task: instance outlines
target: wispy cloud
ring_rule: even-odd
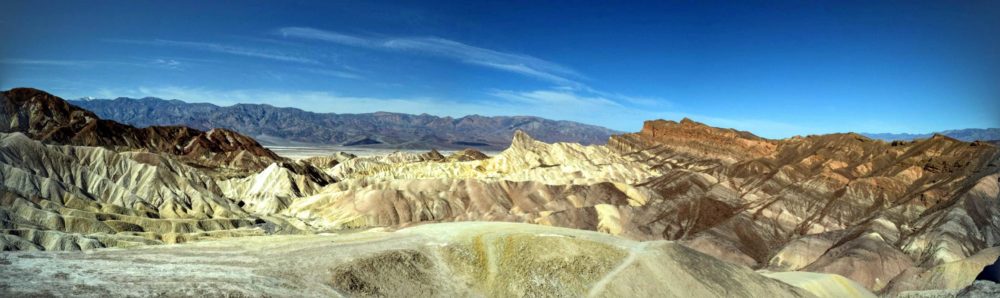
[[[291,37],[316,40],[350,46],[377,49],[410,52],[452,59],[464,63],[515,73],[540,79],[561,85],[576,86],[583,86],[574,79],[584,77],[571,68],[552,62],[526,55],[503,52],[469,45],[452,40],[434,37],[393,37],[389,38],[373,37],[363,37],[312,28],[300,27],[287,27],[278,29],[276,33],[286,37]]]
[[[640,98],[630,98],[626,100],[643,103],[638,107],[624,105],[617,101],[601,95],[599,90],[581,91],[576,89],[559,87],[551,89],[521,91],[505,90],[490,90],[485,94],[502,100],[512,106],[511,111],[525,111],[529,114],[549,118],[571,120],[586,123],[595,123],[623,131],[635,131],[641,128],[643,120],[664,119],[678,120],[687,117],[717,127],[730,127],[753,132],[767,132],[763,137],[782,137],[796,134],[809,129],[798,125],[762,119],[748,118],[729,118],[666,110],[649,106],[655,102],[659,106],[664,106],[656,100]]]
[[[0,64],[32,66],[57,67],[86,67],[109,66],[153,67],[162,68],[178,69],[180,65],[179,61],[172,59],[158,59],[150,60],[146,59],[131,61],[86,60],[70,60],[48,59],[0,59]]]
[[[337,77],[347,79],[363,79],[364,77],[358,74],[352,72],[336,70],[315,68],[299,68],[299,70],[306,72],[320,75]]]
[[[653,98],[629,96],[617,93],[601,91],[581,82],[586,77],[568,66],[527,55],[510,53],[474,46],[448,39],[433,37],[399,37],[357,36],[332,31],[303,27],[283,27],[274,32],[282,36],[329,42],[349,46],[390,51],[409,52],[450,59],[464,63],[512,73],[552,83],[567,93],[585,93],[589,95],[576,95],[581,98],[599,99],[608,103],[621,102],[645,106],[669,106],[669,101]],[[543,100],[545,99],[524,95],[532,94],[519,94],[519,98]],[[508,99],[515,94],[505,94]]]
[[[293,62],[307,64],[323,64],[316,60],[271,49],[264,49],[244,47],[217,43],[188,41],[182,41],[158,39],[150,40],[131,40],[111,39],[110,42],[159,46],[177,47],[205,51],[250,57],[266,59],[287,62]]]
[[[378,43],[376,40],[349,35],[336,32],[317,29],[304,27],[286,27],[276,30],[283,36],[289,36],[303,38],[320,40],[353,46],[370,47],[377,47]]]
[[[169,68],[176,69],[180,67],[182,63],[177,60],[171,59],[161,59],[157,58],[159,59],[155,59],[151,62],[155,65],[158,65]]]
[[[88,66],[92,66],[100,64],[104,64],[115,63],[110,61],[84,60],[61,60],[39,59],[0,59],[0,64],[21,65],[53,66],[72,66],[77,67]]]
[[[579,108],[582,106],[621,106],[616,102],[603,97],[593,97],[582,95],[566,90],[543,90],[525,91],[521,92],[505,90],[493,90],[487,94],[500,98],[512,101],[533,104],[561,105]]]

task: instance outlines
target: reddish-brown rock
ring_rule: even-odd
[[[138,128],[113,121],[101,119],[91,112],[70,104],[60,98],[40,90],[29,88],[16,88],[0,93],[0,132],[21,132],[32,138],[46,143],[89,146],[98,146],[119,150],[143,150],[180,156],[185,162],[202,167],[241,172],[257,171],[282,158],[262,146],[251,138],[226,129],[213,129],[206,132],[182,126],[154,126]]]

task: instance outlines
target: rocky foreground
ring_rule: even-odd
[[[21,91],[3,93],[7,124],[0,136],[0,242],[3,250],[39,251],[84,250],[89,253],[20,252],[5,255],[10,265],[0,265],[2,291],[42,293],[194,295],[261,292],[279,295],[289,289],[317,295],[396,295],[403,285],[412,285],[414,295],[474,295],[483,293],[636,296],[670,289],[675,296],[755,296],[770,291],[779,296],[955,295],[973,283],[977,274],[1000,255],[1000,148],[985,142],[964,142],[943,136],[908,142],[882,142],[851,133],[768,140],[746,132],[711,127],[692,121],[647,121],[641,132],[610,137],[606,146],[539,142],[523,132],[516,132],[509,148],[491,157],[470,149],[447,157],[435,151],[364,157],[334,154],[295,161],[277,157],[254,142],[235,142],[197,132],[209,142],[199,150],[181,151],[188,142],[158,134],[97,146],[91,143],[117,136],[99,129],[119,124],[100,119],[51,95]],[[128,273],[170,280],[171,272],[200,272],[207,284],[143,283],[135,287],[87,281],[89,277],[122,275],[124,268],[141,268]],[[535,280],[520,280],[532,267],[517,262],[555,258],[550,253],[574,260]],[[549,244],[548,233],[614,244],[614,249],[569,239]],[[452,244],[472,250],[465,260],[445,259]],[[614,268],[637,262],[644,272],[628,276]],[[441,223],[471,221],[518,222],[536,225]],[[409,276],[418,270],[418,278],[380,281],[372,276]],[[379,243],[395,243],[393,249],[409,248],[416,252],[390,252]],[[575,277],[559,277],[563,270],[583,270]],[[478,237],[502,237],[476,245]],[[239,283],[247,280],[266,286],[255,288]],[[728,276],[736,283],[705,277]],[[227,162],[227,156],[241,156],[238,162]],[[697,259],[697,264],[668,263]],[[229,276],[221,268],[246,275]],[[502,256],[508,251],[527,259]],[[198,252],[220,252],[210,258]],[[571,231],[554,227],[601,232]]]
[[[522,297],[526,296],[621,297],[813,297],[816,293],[850,297],[872,296],[859,285],[836,275],[816,274],[797,280],[794,273],[782,278],[808,286],[799,288],[754,272],[747,268],[721,261],[670,241],[637,242],[595,232],[535,225],[506,223],[468,222],[424,225],[392,232],[377,230],[331,235],[254,237],[132,249],[112,249],[78,253],[53,253],[23,252],[7,255],[6,264],[0,266],[0,296],[63,294],[78,296],[358,296],[382,296],[453,297],[457,296]]]

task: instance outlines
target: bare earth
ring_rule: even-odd
[[[465,222],[423,225],[392,232],[379,229],[342,234],[249,237],[175,245],[150,246],[131,249],[101,249],[82,252],[25,251],[5,254],[0,266],[0,296],[11,297],[32,295],[113,296],[400,296],[425,297],[484,296],[507,297],[514,296],[669,297],[813,297],[812,292],[764,276],[744,267],[723,262],[670,241],[636,242],[596,232],[526,224],[487,222]],[[846,289],[819,289],[831,293],[865,293],[862,287],[846,280]],[[818,279],[837,278],[831,275],[814,274]]]

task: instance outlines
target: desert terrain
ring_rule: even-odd
[[[546,143],[518,130],[503,151],[366,149],[354,147],[265,147],[251,138],[227,129],[200,130],[181,126],[136,127],[105,119],[39,89],[19,88],[0,93],[0,245],[0,292],[4,296],[408,296],[425,297],[460,296],[871,297],[972,295],[991,291],[991,285],[970,288],[979,273],[1000,256],[1000,149],[988,142],[965,142],[942,135],[911,141],[879,141],[854,133],[803,136],[778,140],[761,138],[749,132],[708,126],[690,119],[646,121],[641,131],[610,136],[605,144]]]

